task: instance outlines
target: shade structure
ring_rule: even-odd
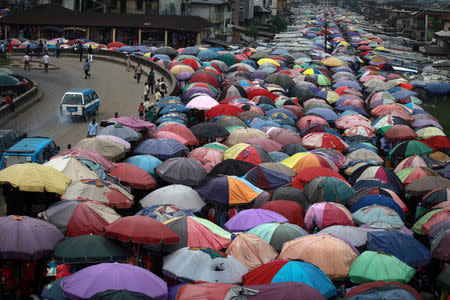
[[[208,110],[214,107],[219,105],[219,104],[215,99],[208,95],[204,94],[199,96],[195,97],[186,104],[186,107],[192,109],[204,110]],[[192,76],[191,79],[192,81]]]
[[[55,226],[39,219],[32,218],[25,216],[11,216],[0,217],[0,227],[1,231],[9,234],[2,234],[0,237],[0,258],[4,260],[37,260],[51,256],[54,248],[56,244],[62,241],[64,237]]]
[[[354,260],[358,257],[358,253],[347,243],[340,239],[327,234],[319,235],[310,235],[301,237],[289,242],[285,243],[281,252],[279,258],[300,259],[304,261],[309,262],[317,266],[331,279],[342,279],[348,276],[350,266]]]
[[[128,256],[126,249],[115,242],[101,235],[85,235],[67,239],[59,243],[55,247],[53,258],[60,263],[73,264],[115,262],[125,261]]]
[[[433,149],[424,143],[420,141],[416,141],[413,140],[409,141],[402,142],[395,146],[389,153],[389,157],[392,159],[398,157],[403,158],[415,155],[427,155],[433,153]]]
[[[216,283],[241,283],[242,277],[249,271],[243,264],[230,255],[226,256],[223,254],[208,248],[203,248],[197,249],[184,247],[164,257],[163,273],[167,276],[182,282],[204,281]]]
[[[74,145],[74,148],[81,148],[94,150],[106,158],[114,162],[119,160],[125,157],[125,148],[122,144],[106,139],[97,138],[87,138],[79,141],[78,143]]]
[[[154,178],[144,170],[132,164],[126,163],[118,163],[114,169],[110,171],[110,175],[118,178],[123,185],[129,186],[136,189],[150,189],[156,187],[156,182]]]
[[[347,182],[337,178],[331,177],[317,177],[309,182],[305,187],[304,190],[307,196],[311,203],[324,202],[333,202],[342,204],[346,204],[347,199],[353,196],[356,192]]]
[[[142,134],[126,126],[124,126],[120,124],[116,124],[114,125],[110,125],[101,130],[98,134],[99,135],[110,135],[118,137],[128,142],[135,142],[139,141],[142,137]]]
[[[39,216],[48,222],[55,225],[60,231],[70,237],[72,237],[89,234],[97,234],[102,235],[104,232],[104,227],[116,220],[120,219],[121,216],[116,213],[112,208],[100,203],[92,201],[77,201],[65,200],[57,202],[49,207],[47,210],[39,214]]]
[[[89,300],[101,300],[99,299],[108,300],[118,300],[122,299],[139,300],[150,300],[154,299],[147,295],[142,293],[129,291],[124,289],[125,290],[106,290],[98,293],[89,298]]]
[[[329,226],[338,225],[353,225],[353,219],[350,211],[347,210],[343,205],[335,203],[327,202],[320,202],[310,206],[307,211],[304,218],[306,227],[311,230],[315,228],[323,229]]]
[[[178,141],[171,139],[147,139],[136,147],[134,151],[134,154],[142,155],[149,154],[161,160],[165,160],[172,157],[177,157],[189,154],[188,148]]]
[[[173,218],[187,216],[194,216],[191,210],[184,210],[174,205],[168,204],[166,205],[155,205],[141,209],[136,215],[143,215],[157,220],[161,222],[167,221]]]
[[[207,172],[211,171],[214,166],[222,161],[222,151],[221,151],[217,149],[205,147],[198,147],[190,152],[188,156],[188,158],[190,158],[196,161],[201,164],[201,165],[205,170]]]
[[[184,139],[188,141],[187,145],[196,145],[198,144],[198,140],[189,128],[185,126],[178,124],[170,124],[162,126],[159,130],[160,131],[167,131],[178,135]]]
[[[210,139],[223,138],[229,136],[230,133],[222,126],[214,122],[209,122],[205,123],[201,123],[194,125],[190,128],[194,135],[199,139]]]
[[[230,244],[225,253],[232,256],[238,260],[249,270],[251,270],[259,266],[272,261],[277,257],[278,253],[266,242],[261,238],[255,234],[245,233],[241,233],[236,236]]]
[[[274,248],[277,252],[281,252],[284,243],[295,239],[302,236],[309,235],[306,231],[300,227],[296,225],[288,223],[284,223],[272,222],[273,223],[268,223],[257,226],[246,232],[248,233],[252,233],[257,235],[263,239]]]
[[[381,280],[386,282],[395,281],[402,283],[406,283],[410,281],[415,272],[415,270],[399,260],[394,256],[372,251],[365,251],[353,262],[349,272],[350,281],[357,283],[371,282],[372,281]]]
[[[134,266],[128,264],[112,263],[103,263],[88,267],[70,276],[66,277],[60,282],[63,290],[63,295],[71,299],[86,299],[100,292],[108,290],[125,290],[142,293],[151,297],[151,298],[160,300],[167,299],[167,283],[149,271],[140,267]]]
[[[253,164],[258,165],[264,162],[271,162],[272,160],[268,154],[258,146],[253,146],[249,144],[243,143],[239,143],[234,145],[228,149],[223,153],[223,160],[230,159],[234,159],[249,162]]]
[[[349,145],[342,140],[338,137],[329,133],[323,133],[317,132],[319,133],[311,133],[303,137],[302,141],[302,145],[307,148],[311,149],[318,148],[329,148],[337,150],[342,152],[348,149]]]
[[[167,160],[162,164],[155,169],[155,172],[160,178],[169,183],[176,184],[181,184],[190,186],[194,186],[199,184],[205,179],[207,174],[205,170],[201,165],[201,164],[194,160],[189,158],[179,157],[175,158],[171,158]]]
[[[251,170],[256,167],[256,165],[249,162],[239,160],[231,159],[227,159],[215,165],[208,174],[209,177],[219,175],[232,175],[236,176],[241,177],[248,173]]]
[[[51,193],[64,194],[65,190],[71,181],[68,177],[50,166],[41,165],[36,163],[26,163],[24,164],[16,164],[0,171],[0,184],[8,183],[22,191],[33,192],[42,192],[46,191]]]
[[[420,294],[412,287],[408,285],[395,282],[385,282],[380,280],[372,282],[360,284],[345,295],[345,298],[348,299],[354,300],[362,298],[371,297],[383,298],[398,297],[402,299],[415,300],[422,298]]]
[[[261,266],[251,271],[243,276],[243,284],[250,286],[261,284],[266,284],[278,282],[296,282],[308,284],[308,285],[317,289],[324,297],[328,299],[336,295],[337,293],[336,289],[329,278],[316,266],[308,262],[294,261],[286,259],[280,259]]]
[[[65,192],[60,198],[64,200],[90,200],[105,204],[112,207],[123,208],[127,208],[132,207],[134,196],[121,187],[108,181],[97,179],[83,179],[83,180],[72,182],[67,188]]]
[[[245,141],[252,138],[268,138],[268,135],[262,131],[257,129],[249,128],[243,128],[241,129],[236,129],[231,132],[229,136],[224,143],[226,145],[230,147],[237,144]]]
[[[98,176],[85,165],[74,158],[69,156],[65,157],[57,157],[45,163],[44,165],[49,166],[64,174],[70,179],[74,181],[85,179],[96,179]]]
[[[394,228],[400,228],[404,225],[402,220],[396,211],[390,208],[383,206],[376,205],[372,205],[361,208],[352,214],[355,223],[359,225],[368,224],[373,225],[377,228],[382,228],[386,226]]]
[[[257,166],[246,173],[244,177],[247,180],[251,183],[260,188],[263,189],[273,190],[279,187],[287,185],[291,183],[292,177],[285,174],[270,170],[265,168],[261,166]]]
[[[343,180],[345,180],[338,172],[332,169],[323,167],[309,167],[301,170],[293,179],[292,184],[291,186],[299,189],[303,190],[305,185],[313,179],[320,176],[329,176],[337,178]]]
[[[225,229],[231,232],[246,231],[252,228],[262,224],[273,222],[287,222],[288,220],[283,216],[275,212],[269,210],[263,209],[247,209],[238,213],[228,220],[224,225]]]
[[[171,244],[179,242],[180,240],[179,236],[174,232],[168,228],[162,223],[154,219],[144,216],[139,215],[137,216],[130,216],[119,219],[105,227],[105,235],[110,238],[117,239],[124,242],[128,242],[130,241],[135,243],[150,244]]]
[[[155,205],[163,205],[172,204],[180,208],[190,210],[194,212],[200,211],[202,207],[206,204],[201,198],[197,191],[188,186],[177,184],[173,184],[175,185],[170,185],[157,189],[146,196],[139,202],[142,207],[147,207]]]
[[[273,200],[264,204],[259,208],[272,211],[277,213],[283,216],[287,219],[289,223],[297,225],[303,228],[306,226],[303,219],[304,213],[304,208],[298,203],[293,201],[283,200]]]
[[[208,202],[227,207],[252,203],[263,191],[253,185],[245,179],[234,176],[218,176],[213,178],[201,185],[196,187],[195,190]]]
[[[334,170],[338,170],[334,163],[329,160],[321,155],[308,152],[301,152],[295,154],[284,160],[281,163],[293,169],[297,174],[301,170],[305,168],[314,167],[320,167],[329,168]]]
[[[136,166],[144,170],[148,173],[153,176],[155,175],[154,169],[161,164],[162,164],[162,161],[155,157],[150,155],[136,155],[128,158],[124,161],[124,162],[135,165]]]
[[[424,265],[428,263],[431,257],[430,251],[412,236],[402,233],[391,231],[381,231],[377,232],[375,231],[368,233],[367,249],[373,251],[381,251],[387,254],[393,255],[403,262],[413,267]]]
[[[67,150],[66,150],[59,153],[55,156],[52,158],[54,159],[58,157],[63,157],[68,156],[77,158],[78,160],[82,159],[86,159],[99,164],[105,168],[108,171],[114,168],[115,164],[108,159],[107,159],[98,152],[92,149],[76,148],[72,148]]]
[[[408,185],[405,189],[406,192],[413,195],[423,195],[434,189],[445,188],[450,187],[450,180],[449,180],[445,178],[434,176],[428,176],[426,177],[420,178],[414,181]]]

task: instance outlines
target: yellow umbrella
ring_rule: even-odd
[[[151,54],[151,52],[148,52],[143,55],[146,57],[151,57],[152,52]]]
[[[187,72],[194,73],[195,71],[192,67],[186,64],[180,64],[173,66],[170,70],[170,72],[176,76],[177,75],[182,72]]]
[[[426,139],[435,136],[446,136],[446,134],[440,129],[436,127],[426,127],[416,131],[419,139]]]
[[[346,66],[345,62],[335,57],[330,57],[326,58],[321,61],[325,66],[332,67]]]
[[[33,163],[25,163],[21,164],[15,164],[1,171],[0,172],[0,184],[8,183],[22,191],[35,192],[41,192],[45,191],[62,195],[65,193],[66,187],[72,182],[69,178],[55,169],[49,166]]]
[[[278,68],[280,65],[280,63],[275,60],[271,58],[261,58],[263,59],[259,59],[257,62],[258,65],[261,65],[266,63],[270,63],[276,65]]]
[[[379,46],[375,48],[375,50],[380,51],[387,51],[387,49],[386,48],[382,46]]]

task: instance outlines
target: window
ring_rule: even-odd
[[[142,10],[143,8],[143,0],[136,0],[136,10]]]
[[[63,99],[62,104],[67,104],[78,105],[82,104],[82,95],[80,94],[65,94],[64,98]]]
[[[38,154],[39,163],[44,163],[50,160],[51,156],[50,148],[51,147],[47,146]],[[43,154],[43,160],[41,160],[42,158],[42,152]]]
[[[6,168],[12,165],[17,164],[31,162],[32,159],[31,156],[23,156],[13,155],[4,156],[4,158],[2,167],[5,168]]]
[[[117,9],[117,2],[119,1],[115,0],[111,0],[111,9]]]

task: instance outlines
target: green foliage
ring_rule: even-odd
[[[278,33],[287,29],[288,22],[283,18],[277,15],[273,17],[271,21],[272,25],[272,28],[274,32]]]
[[[246,35],[251,36],[249,37],[257,38],[258,34],[258,28],[255,26],[251,26],[246,29]]]
[[[261,19],[259,18],[252,18],[250,21],[250,26],[260,26],[261,24]]]

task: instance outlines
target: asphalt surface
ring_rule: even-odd
[[[60,68],[45,73],[41,70],[24,71],[18,68],[11,68],[14,72],[37,82],[44,94],[41,100],[19,115],[13,120],[0,126],[6,129],[14,129],[25,132],[30,136],[43,136],[53,138],[63,150],[69,143],[73,145],[86,136],[88,123],[80,119],[61,119],[59,115],[59,104],[65,92],[74,88],[93,88],[99,96],[101,102],[98,115],[94,116],[99,124],[102,119],[112,118],[117,111],[120,116],[127,115],[138,116],[138,106],[143,100],[144,82],[146,78],[143,74],[139,85],[133,77],[134,73],[131,69],[128,73],[124,65],[94,59],[91,65],[91,77],[85,80],[82,68],[85,62],[80,62],[78,57],[62,57],[58,58],[51,56],[51,63]],[[161,77],[157,73],[156,78]]]

